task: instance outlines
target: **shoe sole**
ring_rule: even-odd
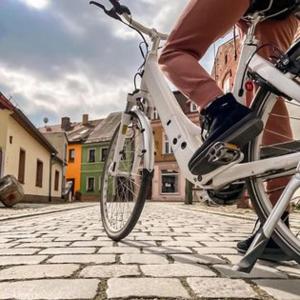
[[[251,113],[248,115],[226,131],[216,140],[208,145],[206,148],[199,153],[196,152],[194,156],[189,163],[189,168],[193,175],[204,175],[209,173],[221,166],[222,164],[217,162],[213,163],[208,161],[207,155],[211,147],[215,144],[219,142],[231,143],[241,148],[247,144],[252,140],[258,135],[260,134],[263,129],[263,123],[261,119],[257,118],[254,113]]]

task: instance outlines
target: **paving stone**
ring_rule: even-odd
[[[79,270],[79,265],[63,264],[58,265],[37,265],[17,266],[8,268],[0,271],[0,280],[24,279],[33,279],[61,277],[68,277],[72,275],[78,268]]]
[[[89,241],[93,239],[93,237],[84,237],[80,236],[72,237],[66,236],[64,237],[59,237],[54,240],[57,241],[66,241],[70,242],[83,241]]]
[[[256,294],[253,290],[250,285],[239,279],[217,278],[188,278],[187,282],[194,292],[198,297],[222,299],[226,298],[230,299],[243,298],[241,299],[250,298],[256,298]]]
[[[92,263],[96,264],[100,264],[115,263],[116,259],[115,255],[107,255],[92,254],[88,255],[58,255],[54,256],[47,261],[47,263],[73,263],[88,264]]]
[[[95,253],[96,249],[94,248],[79,248],[76,247],[72,248],[49,248],[41,251],[39,254],[77,254],[81,253],[84,254],[88,254]]]
[[[29,255],[37,253],[40,249],[34,248],[12,248],[10,249],[0,249],[0,255]]]
[[[70,243],[68,242],[44,242],[42,243],[30,243],[30,247],[33,248],[43,248],[60,247],[65,247]],[[26,248],[28,247],[28,243],[24,243],[19,245],[15,248]]]
[[[162,242],[162,247],[198,247],[201,245],[197,242],[193,241],[168,241],[166,242]]]
[[[97,252],[100,253],[104,253],[119,254],[123,254],[128,253],[126,254],[133,253],[140,253],[140,252],[139,248],[129,247],[103,247]]]
[[[203,241],[203,243],[205,246],[215,248],[215,247],[230,248],[235,248],[237,243],[235,242],[220,242],[222,241],[216,242],[211,242]]]
[[[167,264],[168,262],[167,258],[166,257],[162,255],[150,254],[125,254],[121,255],[121,263],[126,264]]]
[[[300,280],[293,279],[287,280],[278,280],[265,279],[261,280],[257,280],[253,281],[258,285],[258,287],[266,292],[273,297],[278,300],[299,300],[300,298]]]
[[[217,265],[213,267],[225,277],[236,278],[283,278],[283,279],[287,278],[287,275],[279,271],[275,269],[277,268],[273,268],[266,266],[258,265],[254,267],[250,274],[239,272],[232,270],[232,266],[228,265],[225,266],[221,265]]]
[[[0,256],[0,266],[17,265],[25,265],[38,264],[45,260],[48,257],[45,255],[39,255],[31,256],[27,255],[25,256]]]
[[[160,297],[181,298],[189,299],[190,297],[186,290],[178,279],[172,279],[166,278],[162,280],[155,278],[115,278],[108,280],[108,288],[107,293],[108,299],[116,298],[120,298],[147,297],[147,298],[154,297]]]
[[[72,247],[109,247],[113,246],[113,242],[111,241],[77,241],[79,242],[74,242],[69,246]]]
[[[157,246],[156,242],[154,241],[141,241],[125,240],[121,241],[123,242],[118,242],[118,247],[146,247]]]
[[[237,252],[237,250],[233,248],[215,247],[203,247],[201,248],[193,248],[197,253],[202,254],[236,254]]]
[[[201,237],[185,236],[173,236],[176,240],[181,241],[193,241],[197,242],[210,241],[217,241],[212,237],[208,237],[206,236],[202,238]]]
[[[141,268],[142,272],[147,276],[158,277],[194,277],[192,276],[201,277],[213,277],[217,275],[206,266],[201,265],[183,264],[169,264],[167,265],[142,265]]]
[[[170,256],[174,259],[174,263],[194,264],[196,263],[199,264],[224,264],[227,262],[215,255],[211,255],[191,254],[175,254]]]
[[[50,280],[38,280],[26,281],[10,282],[0,283],[0,299],[36,300],[41,299],[58,300],[62,299],[66,300],[73,299],[92,299],[96,296],[98,287],[100,281],[95,279],[56,279]]]
[[[169,254],[186,253],[192,253],[192,250],[189,249],[185,247],[146,247],[148,248],[143,248],[143,252],[146,253],[156,253]]]
[[[101,266],[89,266],[83,269],[80,273],[80,277],[91,278],[106,278],[119,277],[132,276],[136,276],[140,275],[140,271],[139,271],[137,266],[135,265],[103,265]]]
[[[300,266],[298,265],[296,266],[278,266],[277,269],[283,272],[288,274],[289,276],[296,277],[300,277]]]
[[[141,241],[170,241],[173,239],[169,236],[138,236],[134,238],[136,239],[134,240]]]

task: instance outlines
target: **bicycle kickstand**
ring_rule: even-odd
[[[263,253],[268,242],[272,235],[272,234],[286,209],[292,197],[295,192],[300,186],[300,162],[297,167],[296,174],[292,178],[286,187],[279,200],[273,209],[270,215],[262,227],[259,231],[256,236],[244,257],[242,259],[237,265],[233,266],[233,270],[248,273],[250,273],[254,266],[257,260]]]

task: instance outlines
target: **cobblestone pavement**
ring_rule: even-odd
[[[12,208],[5,208],[1,202],[0,203],[0,221],[3,221],[20,217],[20,218],[40,214],[49,214],[47,213],[62,211],[76,209],[91,206],[91,204],[87,203],[73,203],[51,204],[45,204],[23,203],[17,204]]]
[[[300,267],[294,262],[286,262],[279,265],[260,261],[250,275],[234,272],[230,267],[240,259],[234,247],[237,241],[246,237],[252,229],[253,220],[210,214],[177,204],[152,204],[147,205],[140,222],[131,235],[121,243],[115,243],[106,237],[99,220],[98,204],[79,209],[2,222],[0,229],[0,299],[28,299],[32,300],[51,299],[91,299],[95,300],[108,299],[264,299],[300,299]]]

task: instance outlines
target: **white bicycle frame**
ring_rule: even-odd
[[[300,153],[296,153],[247,163],[240,164],[243,158],[238,161],[222,167],[204,176],[199,178],[191,173],[188,167],[188,162],[202,143],[200,135],[201,129],[197,126],[184,114],[159,67],[158,62],[158,51],[161,40],[165,40],[168,36],[157,32],[155,29],[150,29],[133,20],[131,16],[124,14],[122,15],[131,25],[151,37],[152,41],[152,48],[147,57],[144,69],[144,73],[139,91],[133,94],[128,95],[128,101],[127,110],[123,115],[120,132],[116,148],[120,150],[124,144],[125,137],[122,133],[124,126],[128,126],[130,118],[128,111],[134,111],[138,116],[144,129],[146,130],[147,140],[145,160],[145,167],[150,173],[154,168],[154,145],[152,132],[149,119],[136,105],[138,99],[144,99],[150,108],[156,108],[161,120],[162,125],[171,144],[174,155],[181,171],[184,177],[197,186],[203,189],[217,189],[237,180],[257,175],[265,174],[271,171],[296,168],[300,160]],[[257,49],[257,43],[254,37],[255,26],[260,22],[260,17],[257,17],[245,38],[244,45],[241,54],[234,90],[235,97],[242,103],[244,103],[244,99],[238,95],[239,88],[242,84],[242,76],[251,56],[252,57],[248,67],[284,94],[300,102],[300,86],[292,80],[292,74],[284,74],[277,69],[270,63],[255,53]],[[119,161],[118,156],[119,151],[116,151],[114,159],[115,163]],[[117,167],[115,164],[113,172],[117,172]]]

